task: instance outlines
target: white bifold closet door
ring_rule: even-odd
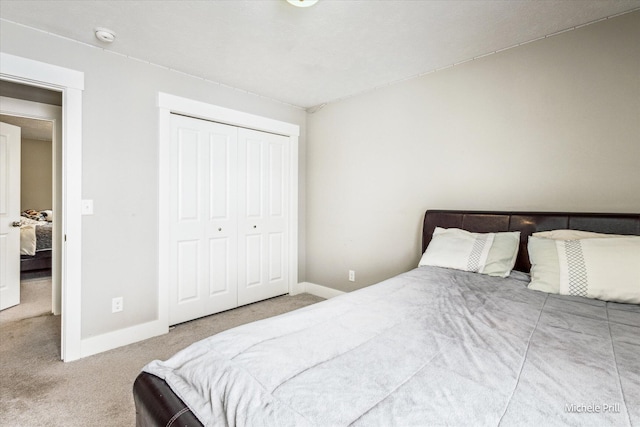
[[[239,257],[238,272],[238,303],[242,305],[288,293],[288,235],[287,237],[289,204],[288,181],[289,158],[288,151],[288,137],[245,129],[239,129],[238,136],[238,201],[238,226],[239,230],[238,253]]]
[[[171,228],[169,324],[176,324],[288,292],[287,214],[288,210],[288,138],[280,136],[172,114],[171,161]]]

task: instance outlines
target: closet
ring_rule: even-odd
[[[289,292],[288,216],[289,208],[289,137],[171,114],[170,181],[170,208],[169,325],[176,324]]]

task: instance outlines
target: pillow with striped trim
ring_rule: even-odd
[[[556,240],[530,236],[528,246],[531,265],[531,281],[528,288],[550,293],[569,295],[626,303],[640,304],[640,236],[601,238],[590,238],[575,240]]]
[[[508,277],[515,263],[518,251],[520,236],[520,232],[474,233],[465,230],[454,228],[445,229],[440,227],[436,227],[431,240],[419,263],[419,266],[433,266],[449,268],[500,277]]]
[[[625,235],[621,235],[600,233],[579,230],[569,229],[555,229],[557,230],[552,230],[532,233],[532,236],[537,237],[542,237],[550,239],[559,240],[576,240],[590,238],[604,238],[629,237]]]

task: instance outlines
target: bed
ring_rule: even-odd
[[[20,259],[20,269],[21,273],[50,270],[52,261],[52,216],[51,211],[41,211],[27,210],[21,213],[21,219],[20,232],[21,236]]]
[[[134,381],[137,426],[178,425],[312,425],[329,426],[352,425],[594,425],[640,425],[640,304],[611,302],[571,295],[561,295],[529,289],[530,235],[540,231],[566,229],[621,235],[622,242],[640,234],[640,214],[445,211],[432,209],[424,214],[423,253],[444,227],[478,233],[518,231],[513,271],[506,278],[447,268],[425,265],[374,285],[286,314],[229,330],[194,344],[166,361],[151,361]]]

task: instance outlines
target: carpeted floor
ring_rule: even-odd
[[[38,316],[51,313],[52,304],[51,277],[40,278],[25,280],[21,280],[20,284],[21,286],[21,304],[4,310],[0,311],[0,324],[26,318]]]
[[[142,367],[153,359],[166,359],[187,345],[221,331],[246,323],[286,312],[321,301],[323,299],[306,293],[294,296],[284,296],[253,304],[176,326],[168,334],[69,363],[59,361],[60,345],[60,317],[48,314],[16,320],[0,322],[0,421],[0,425],[23,426],[135,426],[135,411],[132,394],[132,384]]]

